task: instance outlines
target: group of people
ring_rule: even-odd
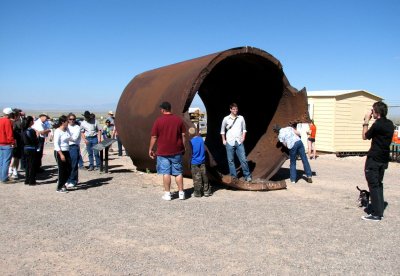
[[[185,146],[186,136],[186,129],[182,119],[171,112],[171,105],[168,101],[160,104],[160,111],[162,115],[155,122],[152,128],[149,149],[149,157],[153,159],[157,158],[157,173],[163,175],[164,194],[161,198],[168,201],[172,199],[170,190],[171,182],[171,177],[174,176],[178,189],[178,197],[183,201],[186,197],[183,188],[183,172],[182,157],[186,150]],[[230,106],[230,114],[224,118],[221,127],[221,132],[222,142],[226,148],[228,163],[230,174],[233,179],[237,179],[237,173],[234,158],[236,154],[241,164],[245,181],[252,182],[252,176],[249,168],[243,143],[245,140],[247,130],[244,118],[238,114],[238,105],[233,102]],[[205,153],[206,151],[203,139],[199,134],[198,129],[190,128],[189,130],[192,155],[191,158],[191,168],[194,190],[193,197],[199,197],[203,196],[208,197],[212,195],[212,188],[208,179],[205,164],[206,158]],[[153,151],[157,144],[157,152]]]
[[[50,131],[46,121],[48,117],[45,113],[40,114],[36,122],[32,116],[26,116],[20,109],[4,108],[3,115],[0,119],[0,183],[7,183],[18,177],[17,169],[21,159],[21,164],[25,169],[25,184],[36,185],[36,174],[40,171],[45,137]],[[78,167],[82,162],[79,145],[82,138],[86,146],[89,159],[88,171],[97,170],[100,164],[99,155],[93,148],[101,139],[102,133],[105,138],[114,138],[117,134],[114,124],[113,112],[109,112],[104,129],[100,129],[93,113],[85,111],[83,115],[85,120],[78,126],[74,113],[60,116],[54,132],[54,152],[59,174],[56,191],[64,193],[78,184]],[[163,175],[164,194],[161,199],[172,200],[170,189],[172,176],[174,176],[178,189],[178,196],[182,201],[186,198],[183,186],[183,170],[182,157],[186,150],[186,130],[183,120],[178,116],[173,114],[171,105],[168,101],[160,104],[161,115],[152,126],[149,150],[149,157],[157,160],[157,172]],[[371,195],[371,207],[368,214],[361,219],[372,221],[380,221],[383,217],[384,208],[383,181],[384,173],[390,159],[390,145],[394,131],[394,124],[386,118],[388,110],[387,105],[381,101],[373,104],[372,108],[365,115],[362,131],[362,139],[372,140],[365,164],[365,175]],[[247,131],[244,117],[238,114],[238,105],[233,102],[230,106],[230,114],[223,118],[220,132],[226,151],[230,175],[233,180],[238,178],[234,159],[235,154],[240,162],[245,182],[252,182],[252,177],[247,160],[244,145]],[[212,196],[212,188],[207,177],[206,166],[206,150],[203,139],[196,128],[189,128],[190,144],[192,149],[191,168],[194,185],[194,197]],[[312,172],[299,131],[293,126],[282,127],[275,125],[273,129],[277,134],[278,141],[289,150],[290,164],[290,181],[295,184],[297,180],[296,160],[299,155],[303,164],[307,182],[312,183]],[[316,126],[311,122],[308,140],[309,157],[316,159],[315,138]],[[369,122],[373,117],[375,121],[369,128]],[[122,144],[120,149],[118,155],[122,155]],[[157,152],[153,151],[157,145]]]
[[[180,199],[185,199],[183,187],[183,179],[182,156],[186,151],[185,147],[186,131],[185,126],[181,118],[171,113],[171,104],[168,102],[163,102],[160,106],[161,115],[155,122],[152,128],[149,150],[149,156],[153,159],[157,158],[157,172],[163,175],[163,182],[165,193],[162,198],[165,200],[171,200],[170,186],[171,184],[171,176],[174,176],[178,187]],[[230,114],[224,117],[222,121],[220,133],[222,139],[222,143],[225,147],[226,151],[229,173],[233,181],[237,181],[237,171],[235,161],[235,154],[240,163],[244,180],[250,183],[252,182],[252,176],[247,159],[244,145],[247,131],[244,117],[238,114],[239,109],[236,103],[230,104]],[[208,196],[212,194],[205,167],[205,148],[203,138],[198,134],[198,130],[190,127],[189,132],[191,136],[190,144],[192,148],[191,167],[195,197]],[[297,179],[296,160],[298,155],[301,157],[306,175],[307,182],[312,183],[312,171],[306,155],[304,146],[300,138],[300,133],[292,126],[281,128],[277,125],[274,129],[279,134],[278,138],[281,143],[289,149],[290,163],[290,179],[292,183],[296,183]],[[310,159],[316,157],[315,140],[316,128],[312,121],[309,130],[309,149]],[[154,148],[157,143],[157,153],[154,152]]]
[[[92,148],[104,138],[118,138],[117,133],[114,127],[114,119],[112,111],[109,112],[104,129],[100,128],[94,114],[87,111],[83,112],[84,120],[79,125],[75,114],[71,113],[67,116],[63,115],[59,117],[57,122],[53,126],[47,122],[49,118],[46,113],[41,113],[36,120],[31,116],[25,116],[24,112],[17,108],[12,109],[8,107],[3,109],[4,116],[0,119],[0,181],[3,183],[9,183],[14,182],[21,177],[18,173],[18,166],[25,170],[25,184],[30,185],[36,185],[36,177],[38,173],[44,172],[42,165],[43,149],[47,135],[54,129],[53,139],[54,145],[54,155],[57,162],[58,170],[57,192],[66,193],[68,189],[74,188],[78,183],[78,169],[83,167],[83,160],[81,155],[80,146],[81,140],[85,143],[89,161],[88,171],[97,170],[100,166],[99,152]],[[122,155],[122,145],[119,140],[118,151],[118,155]]]
[[[81,140],[85,143],[89,161],[88,171],[95,171],[100,169],[100,157],[99,152],[94,147],[104,139],[116,137],[114,122],[113,111],[109,112],[103,128],[100,127],[94,113],[86,111],[82,114],[85,119],[78,125],[75,114],[71,113],[67,116],[63,115],[59,117],[58,121],[55,128],[53,140],[54,144],[54,154],[58,167],[58,173],[57,192],[63,193],[67,193],[69,189],[74,189],[78,183],[78,168],[83,166],[82,157],[80,151],[80,146]],[[119,150],[118,155],[122,156],[122,146],[118,145]]]
[[[33,185],[36,184],[36,173],[41,172],[41,161],[43,154],[43,150],[45,137],[51,130],[45,125],[46,115],[41,113],[36,121],[32,116],[25,116],[25,114],[21,109],[8,107],[3,109],[3,116],[0,120],[0,181],[3,183],[8,183],[16,181],[21,177],[18,173],[18,166],[25,170],[25,184]]]
[[[182,119],[171,112],[171,104],[168,102],[163,102],[160,106],[161,115],[155,122],[152,128],[149,149],[149,156],[153,159],[157,158],[157,173],[163,175],[164,194],[161,199],[167,200],[171,200],[170,185],[171,187],[171,176],[174,176],[179,190],[179,199],[185,199],[183,187],[183,175],[182,156],[186,151],[185,145],[186,133],[185,126]],[[235,102],[230,105],[230,114],[223,118],[220,131],[222,142],[226,150],[229,173],[233,181],[237,181],[237,171],[235,161],[235,154],[240,163],[242,169],[244,180],[250,183],[252,182],[252,175],[248,163],[245,150],[244,143],[247,131],[244,117],[238,114],[239,109]],[[189,133],[191,136],[190,144],[192,149],[191,167],[194,189],[193,195],[196,197],[212,195],[211,186],[208,180],[205,165],[205,148],[203,139],[195,128],[190,128]],[[307,177],[307,182],[312,183],[312,171],[306,156],[304,146],[299,137],[301,134],[292,127],[281,128],[277,125],[274,130],[279,134],[278,138],[281,143],[289,149],[290,161],[290,178],[292,183],[295,183],[297,179],[296,162],[297,154],[301,157]],[[316,128],[309,135],[314,138],[310,143],[315,143],[315,136]],[[154,152],[154,148],[157,143],[157,153]]]
[[[170,189],[172,176],[174,176],[179,191],[178,196],[182,201],[185,197],[183,186],[183,172],[182,157],[185,152],[186,129],[182,119],[171,112],[171,103],[163,102],[160,106],[161,115],[152,126],[149,150],[149,157],[157,160],[157,173],[163,175],[164,194],[161,199],[172,200]],[[372,221],[380,221],[383,217],[384,206],[383,181],[384,172],[388,166],[390,150],[389,149],[394,130],[394,124],[386,118],[388,109],[386,104],[380,101],[373,104],[372,108],[365,116],[362,133],[362,139],[372,139],[371,147],[368,152],[365,167],[365,175],[371,195],[371,207],[368,214],[361,219]],[[234,179],[238,178],[234,159],[235,153],[240,161],[245,181],[252,182],[252,176],[249,168],[243,143],[246,137],[246,125],[243,116],[238,115],[238,105],[233,102],[230,106],[230,114],[223,119],[220,132],[226,151],[230,175]],[[312,183],[312,171],[306,153],[304,145],[300,138],[301,134],[293,125],[282,127],[276,124],[273,128],[277,135],[277,140],[289,150],[290,166],[290,181],[294,184],[298,180],[296,166],[297,155],[301,158],[308,183]],[[212,195],[211,186],[207,177],[205,162],[205,147],[203,139],[195,128],[190,128],[188,132],[191,136],[190,144],[192,149],[191,168],[194,190],[194,197],[208,196]],[[316,126],[312,120],[308,132],[308,151],[310,159],[316,158],[316,150],[315,146]],[[374,123],[369,127],[370,118],[376,119]],[[153,151],[157,144],[157,152]]]

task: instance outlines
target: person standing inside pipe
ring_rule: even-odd
[[[185,200],[185,194],[183,190],[183,171],[182,156],[185,152],[185,135],[186,129],[183,120],[179,117],[171,113],[171,104],[168,102],[163,102],[160,106],[160,111],[162,115],[155,121],[152,128],[149,149],[149,157],[153,159],[157,156],[157,173],[163,175],[164,194],[161,199],[167,200],[171,200],[170,185],[171,187],[171,176],[174,176],[179,192],[179,200]],[[157,152],[154,152],[154,148],[157,143]]]
[[[222,141],[226,148],[228,162],[230,175],[235,179],[237,178],[236,166],[235,165],[234,154],[236,154],[241,164],[245,181],[252,182],[252,176],[250,172],[243,143],[245,140],[247,130],[244,117],[238,114],[238,107],[236,103],[232,103],[230,106],[230,114],[223,119],[220,133],[222,137]]]

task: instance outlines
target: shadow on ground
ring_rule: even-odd
[[[108,172],[111,173],[125,173],[134,172],[134,170],[132,169],[117,169],[115,168],[123,167],[123,165],[112,165],[108,166]]]
[[[76,186],[76,190],[86,190],[92,188],[99,187],[103,185],[109,184],[109,182],[114,178],[112,177],[107,177],[105,178],[98,178],[94,179],[84,182],[80,183]]]
[[[51,165],[46,165],[48,166],[43,166],[41,167],[42,171],[43,172],[37,173],[36,180],[40,182],[39,184],[41,185],[48,184],[52,184],[57,183],[58,174],[58,170],[57,166]]]
[[[278,171],[270,180],[273,181],[289,180],[290,178],[290,169],[288,168],[280,168]],[[297,172],[297,182],[299,179],[303,179],[306,180],[306,178],[302,175],[305,175],[305,171],[303,170],[296,170]],[[316,176],[316,172],[314,170],[311,175]]]

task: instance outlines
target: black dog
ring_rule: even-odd
[[[362,190],[357,186],[356,186],[360,193],[358,198],[359,206],[360,207],[368,207],[369,204],[370,192],[366,190]]]

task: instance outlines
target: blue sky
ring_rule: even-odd
[[[0,100],[3,106],[10,105],[22,108],[76,107],[84,109],[98,106],[107,109],[114,109],[124,88],[135,75],[148,70],[239,46],[251,46],[263,49],[281,61],[286,75],[293,86],[299,89],[305,86],[308,90],[363,89],[385,98],[389,105],[400,105],[400,0],[363,0],[329,1],[283,0],[279,1],[223,0],[182,1],[76,0],[0,0]]]

